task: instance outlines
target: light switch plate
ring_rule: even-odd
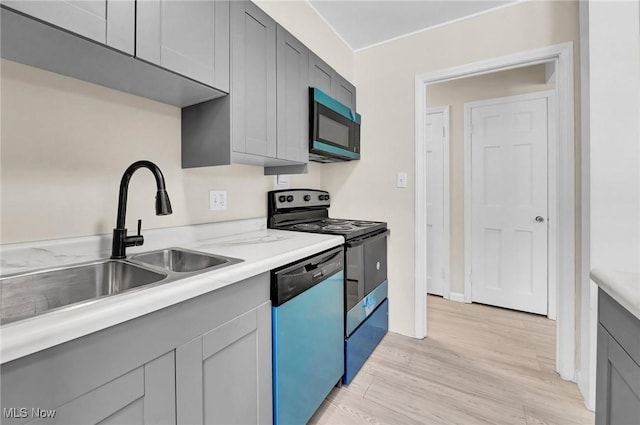
[[[289,189],[290,187],[290,176],[288,175],[275,175],[274,178],[274,183],[273,188],[274,190]]]
[[[396,186],[398,188],[406,188],[407,186],[407,173],[405,172],[399,172],[397,173]]]
[[[227,209],[227,191],[213,191],[213,189],[210,193],[210,210],[214,211],[225,210]]]

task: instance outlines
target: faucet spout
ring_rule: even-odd
[[[146,168],[150,170],[154,176],[156,181],[157,190],[155,206],[156,210],[156,215],[168,215],[172,213],[171,203],[168,195],[166,191],[164,177],[159,167],[150,161],[142,160],[133,163],[126,169],[122,177],[120,185],[116,225],[113,231],[112,256],[113,259],[125,258],[126,254],[126,247],[142,245],[144,241],[143,237],[138,229],[138,235],[134,236],[127,236],[127,230],[125,227],[128,190],[129,183],[134,172],[141,168]]]

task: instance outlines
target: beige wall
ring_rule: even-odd
[[[431,85],[427,87],[427,106],[439,106],[450,105],[450,291],[462,294],[464,290],[464,135],[464,103],[474,101],[516,95],[553,89],[554,84],[546,84],[545,64],[526,67]]]
[[[361,161],[345,164],[331,164],[326,166],[322,179],[323,186],[333,194],[332,215],[358,217],[388,221],[391,232],[389,247],[389,265],[390,329],[408,335],[414,335],[415,273],[414,201],[415,75],[568,41],[574,41],[576,84],[578,88],[578,2],[547,2],[529,1],[496,11],[357,52],[355,56],[355,81],[358,91],[358,108],[362,116]],[[404,171],[409,173],[408,188],[402,189],[395,188],[395,172]]]
[[[154,215],[155,184],[150,172],[139,170],[131,181],[127,218],[128,229],[135,229],[136,218],[142,218],[144,229],[262,216],[266,216],[266,191],[273,188],[273,177],[263,175],[263,168],[238,165],[183,170],[180,165],[180,110],[174,107],[4,60],[0,74],[1,94],[1,242],[6,243],[109,233],[115,224],[118,189],[123,170],[133,161],[147,159],[157,163],[164,173],[174,212],[171,216],[159,217]],[[260,6],[348,78],[353,78],[353,54],[325,24],[306,2],[260,2]],[[321,187],[322,165],[311,163],[308,175],[291,177],[291,187]],[[228,190],[228,210],[221,212],[208,210],[209,190]]]

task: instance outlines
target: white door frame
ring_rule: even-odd
[[[443,125],[444,129],[443,146],[443,230],[444,234],[443,239],[443,248],[444,252],[443,257],[444,274],[443,281],[443,298],[450,299],[450,286],[449,282],[450,276],[450,197],[449,189],[450,183],[450,105],[430,107],[424,109],[425,115],[432,113],[443,113]],[[423,154],[423,156],[426,152],[426,145]],[[422,143],[427,143],[424,139]],[[424,175],[428,175],[427,170]],[[426,230],[425,232],[425,242],[426,240]],[[425,224],[426,222],[426,214],[425,216]]]
[[[558,240],[555,249],[557,253],[557,293],[556,304],[562,308],[557,308],[556,357],[556,370],[564,380],[575,381],[575,202],[574,106],[573,42],[558,44],[446,69],[419,74],[415,78],[415,230],[415,294],[414,326],[416,338],[424,338],[426,334],[426,202],[426,195],[424,145],[424,117],[427,101],[427,85],[435,83],[549,62],[554,62],[556,71],[556,98],[558,113],[558,150],[557,179],[558,185],[555,197],[558,204]]]
[[[547,247],[548,283],[547,298],[548,308],[547,315],[551,320],[556,320],[557,264],[555,260],[558,256],[556,251],[558,234],[558,207],[556,194],[557,182],[557,125],[556,121],[557,111],[555,103],[555,89],[525,94],[496,98],[464,103],[464,257],[464,300],[467,304],[472,302],[471,266],[472,251],[471,247],[472,235],[471,229],[472,225],[472,192],[471,188],[472,184],[471,131],[469,127],[472,108],[500,104],[511,101],[524,101],[538,99],[547,99],[547,159],[548,236]]]

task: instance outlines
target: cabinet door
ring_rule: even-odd
[[[174,352],[172,351],[97,388],[53,410],[43,409],[40,413],[40,417],[32,420],[27,424],[34,424],[45,423],[50,424],[79,425],[102,424],[100,425],[121,424],[138,425],[175,424],[175,369]],[[29,417],[34,417],[32,410]],[[47,416],[54,412],[53,416]]]
[[[625,425],[638,423],[640,416],[640,367],[610,335],[602,325],[598,323],[596,394],[596,416],[595,421],[597,425]]]
[[[231,85],[232,101],[232,134],[234,151],[265,157],[276,158],[276,25],[274,21],[253,3],[246,1],[231,1],[232,61],[232,81]]]
[[[337,86],[336,76],[337,74],[329,65],[312,52],[309,52],[309,86],[314,87],[319,89],[328,95],[333,96]]]
[[[347,106],[353,111],[355,112],[356,108],[356,91],[355,87],[348,81],[340,75],[336,73],[336,90],[334,94],[335,99]]]
[[[176,355],[177,419],[179,424],[267,424],[272,422],[271,337],[271,303],[267,302],[259,307],[240,316],[177,348]]]
[[[309,128],[308,59],[308,49],[300,42],[283,28],[278,25],[277,30],[277,158],[308,163]]]
[[[153,0],[137,1],[136,23],[137,27],[136,48],[136,56],[142,59],[221,90],[229,92],[229,0],[202,1]]]
[[[130,54],[134,53],[134,34],[135,0],[91,0],[81,1],[65,0],[23,1],[11,0],[3,1],[3,5],[43,21],[90,39],[107,45]]]

